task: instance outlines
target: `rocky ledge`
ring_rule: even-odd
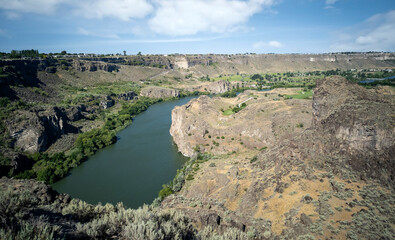
[[[140,95],[143,96],[153,98],[161,98],[178,97],[180,93],[179,94],[179,90],[172,89],[159,87],[146,87],[141,90]]]

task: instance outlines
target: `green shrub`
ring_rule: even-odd
[[[302,123],[300,123],[296,125],[296,127],[301,128],[305,127],[304,126],[304,124]]]
[[[159,195],[158,193],[160,199],[162,200],[166,197],[174,193],[172,189],[167,185],[163,185],[162,187],[163,187],[161,191],[160,189]]]

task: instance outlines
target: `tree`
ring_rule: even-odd
[[[126,51],[124,49],[123,53],[125,57],[126,55]]]
[[[263,80],[263,77],[259,74],[255,74],[250,78],[253,80],[259,80],[257,79],[262,80]]]
[[[61,53],[61,55],[66,55],[67,53],[64,49]]]
[[[139,52],[138,51],[137,56],[141,56],[142,54],[143,53]]]

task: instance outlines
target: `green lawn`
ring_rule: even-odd
[[[302,91],[299,91],[298,94],[290,95],[285,95],[285,98],[301,99],[311,99],[311,98],[313,94],[311,90],[310,90],[306,92]]]
[[[224,115],[226,116],[231,115],[235,112],[232,111],[232,109],[228,109],[224,111],[223,114]]]

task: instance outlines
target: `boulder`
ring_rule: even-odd
[[[102,101],[101,99],[100,106],[104,109],[106,109],[111,107],[114,106],[115,102],[110,96],[106,96]]]

